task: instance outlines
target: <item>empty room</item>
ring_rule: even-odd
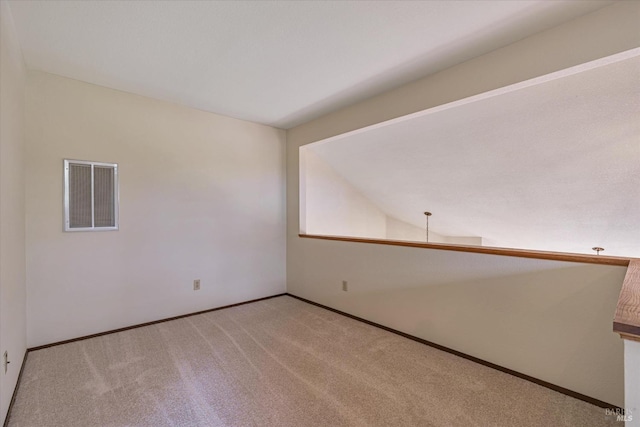
[[[0,419],[5,427],[182,426],[640,426],[640,2],[600,0],[354,1],[0,0]]]

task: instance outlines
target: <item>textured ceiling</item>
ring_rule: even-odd
[[[611,3],[600,1],[497,1],[254,1],[238,2],[200,1],[11,1],[10,5],[27,67],[112,88],[179,103],[204,110],[284,128],[288,128],[367,97],[511,43]]]
[[[640,256],[640,55],[579,72],[494,96],[488,96],[450,108],[435,109],[404,120],[398,120],[308,146],[387,214],[420,227],[424,226],[424,210],[433,212],[430,222],[432,230],[445,235],[480,236],[487,240],[485,245],[584,253],[591,253],[592,246],[603,246],[607,255]]]

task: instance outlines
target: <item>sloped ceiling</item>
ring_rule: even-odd
[[[284,128],[289,128],[331,111],[472,58],[610,4],[606,1],[334,1],[9,1],[27,67],[95,84],[182,104],[203,110]]]
[[[430,222],[432,230],[445,235],[482,236],[487,245],[583,253],[590,253],[593,246],[605,247],[604,255],[640,256],[640,57],[636,56],[585,71],[475,101],[360,131],[307,146],[313,150],[362,193],[389,215],[419,227],[424,227],[424,210],[433,212]]]

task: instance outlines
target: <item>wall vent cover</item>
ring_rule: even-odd
[[[114,163],[107,163],[64,159],[64,231],[73,231],[118,230],[118,166]]]

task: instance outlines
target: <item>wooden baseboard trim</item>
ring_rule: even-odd
[[[27,349],[27,352],[40,350],[51,347],[97,337],[147,326],[170,321],[201,314],[225,309],[238,306],[252,303],[286,295],[286,293],[283,293],[260,298],[223,306],[205,310],[153,321],[116,329],[79,337],[43,345],[30,348]]]
[[[16,383],[7,411],[4,423],[3,422],[3,427],[8,427],[12,409],[13,408],[21,381],[24,369],[27,359],[30,350],[26,349],[24,354],[18,377]]]
[[[155,324],[238,306],[287,295],[302,301],[387,331],[403,337],[455,355],[480,364],[531,382],[569,396],[603,408],[608,408],[616,410],[622,410],[622,408],[565,388],[495,364],[461,352],[388,327],[368,320],[295,295],[290,293],[283,293],[233,304],[196,312],[158,320],[71,339],[26,349],[16,384],[3,426],[8,427],[11,411],[15,401],[29,352],[69,343]]]
[[[387,331],[443,351],[500,371],[528,381],[585,402],[589,403],[602,408],[617,410],[622,410],[622,408],[577,392],[562,387],[530,376],[461,352],[394,329],[324,305],[289,293],[285,294],[299,300],[322,308]]]

